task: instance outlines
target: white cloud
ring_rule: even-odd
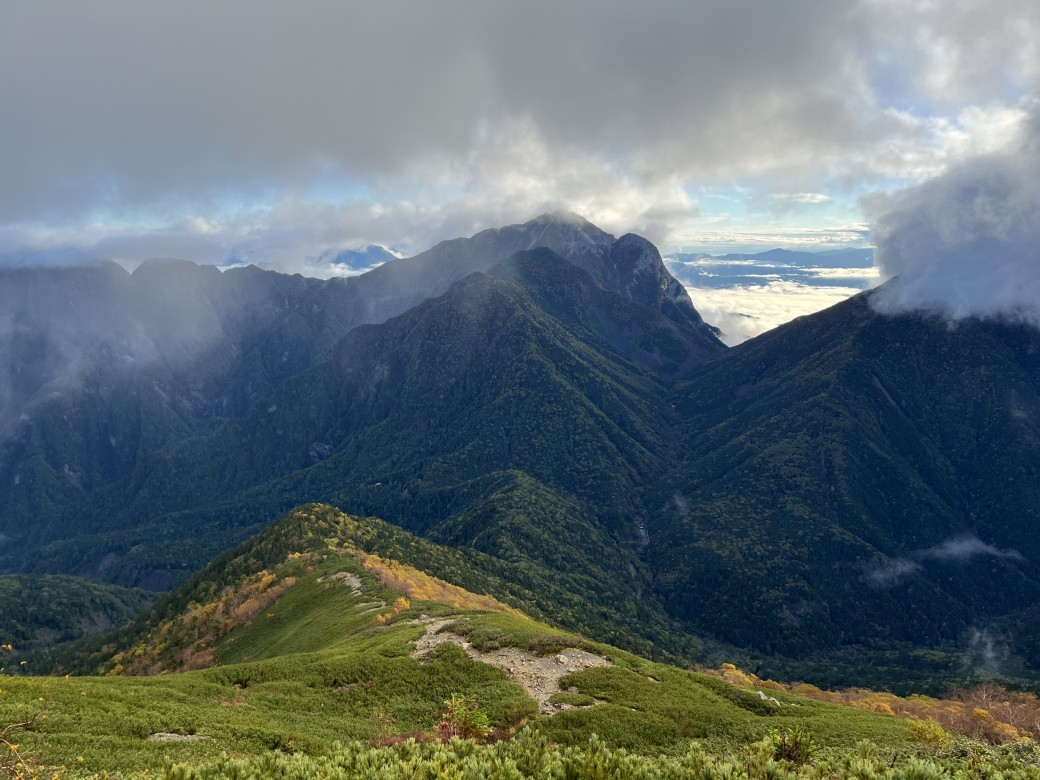
[[[876,268],[863,268],[859,267],[849,268],[832,267],[830,268],[817,268],[805,269],[807,273],[822,279],[859,279],[869,286],[875,285],[881,279]]]
[[[931,560],[943,562],[966,563],[975,557],[984,556],[1000,558],[1015,561],[1024,561],[1023,557],[1018,551],[1011,549],[1003,550],[972,536],[961,536],[951,538],[931,547],[918,550],[905,557],[893,558],[867,571],[866,576],[868,581],[879,587],[889,587],[897,584],[907,577],[924,569],[921,562]]]
[[[204,256],[235,246],[259,251],[264,236],[275,241],[267,251],[300,267],[341,241],[410,242],[416,250],[436,240],[522,219],[547,208],[568,207],[615,231],[642,230],[658,241],[678,242],[701,226],[691,184],[755,181],[745,201],[770,201],[776,214],[791,208],[827,211],[846,193],[938,173],[965,155],[999,148],[1012,133],[1021,98],[1037,88],[1036,41],[1040,12],[1031,0],[993,0],[983,8],[971,0],[940,4],[914,0],[854,0],[850,2],[725,0],[576,3],[471,4],[458,0],[355,4],[318,0],[299,8],[272,2],[143,4],[125,0],[102,0],[86,5],[16,4],[6,9],[0,33],[0,95],[6,120],[0,125],[0,223],[49,246],[99,221],[106,236],[151,255],[172,249]],[[292,211],[301,223],[286,231],[283,217]],[[720,243],[736,231],[720,228]]]
[[[774,193],[767,196],[771,199],[790,204],[817,204],[828,203],[833,200],[830,196],[820,193]]]
[[[888,561],[868,571],[866,576],[870,583],[879,587],[889,587],[895,585],[906,577],[921,570],[921,565],[907,559],[897,558]]]
[[[1024,560],[1023,556],[1017,551],[1012,549],[1002,550],[975,537],[970,537],[953,538],[931,548],[927,548],[919,553],[919,557],[940,560],[964,561],[980,555],[993,557],[1004,558],[1019,561]]]
[[[732,287],[717,289],[686,287],[694,304],[705,320],[723,331],[722,341],[732,346],[759,335],[797,317],[814,313],[844,300],[863,290],[851,287],[807,285],[792,281],[776,280],[761,285]]]
[[[873,300],[877,309],[888,312],[929,311],[956,319],[971,316],[1010,317],[1040,324],[1040,168],[1040,114],[1025,125],[1027,130],[1015,148],[962,162],[934,179],[873,202],[877,262],[884,278],[893,278]]]

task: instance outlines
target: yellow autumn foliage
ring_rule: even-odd
[[[492,596],[475,594],[471,592],[394,560],[384,559],[378,556],[356,551],[355,556],[364,567],[376,574],[384,587],[402,594],[407,598],[441,603],[459,609],[495,611],[520,616],[522,613],[500,602]],[[398,612],[408,608],[408,601],[401,597],[392,607]],[[398,602],[404,602],[405,606],[397,609]]]
[[[191,603],[183,614],[159,625],[146,640],[129,651],[112,657],[109,674],[147,675],[169,670],[184,671],[212,666],[216,663],[211,645],[236,628],[249,623],[276,601],[285,591],[297,583],[294,577],[279,578],[273,571],[262,570],[236,586],[225,588],[217,598],[205,604]]]
[[[968,690],[955,691],[945,698],[916,695],[902,697],[886,692],[852,688],[840,691],[828,691],[804,682],[785,684],[759,678],[753,674],[742,671],[732,664],[722,664],[718,670],[700,670],[722,678],[734,685],[753,688],[773,688],[812,699],[912,719],[919,725],[908,726],[916,736],[924,738],[926,730],[931,729],[931,741],[937,739],[936,727],[995,744],[1001,744],[1027,738],[1040,739],[1040,698],[1031,693],[1007,690],[999,686],[984,684]],[[929,722],[936,726],[923,726]]]

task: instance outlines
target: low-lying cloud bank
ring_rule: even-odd
[[[883,279],[893,280],[872,298],[878,310],[890,313],[915,311],[935,313],[955,320],[973,316],[1024,321],[1040,326],[1040,108],[1036,108],[1024,124],[1021,138],[1011,151],[984,156],[957,165],[938,177],[872,204],[874,211],[873,227],[877,261]]]
[[[722,331],[722,340],[731,347],[775,328],[797,317],[811,314],[841,302],[863,290],[859,288],[840,286],[815,286],[784,279],[771,279],[759,285],[743,285],[716,289],[686,287],[694,304],[704,319]]]
[[[897,584],[905,578],[924,569],[922,563],[929,560],[947,563],[962,563],[979,556],[995,557],[1015,561],[1024,561],[1023,556],[1015,549],[1001,549],[986,543],[976,537],[967,536],[951,538],[935,546],[916,551],[906,557],[890,559],[884,563],[869,570],[866,574],[867,581],[876,587],[889,587]]]

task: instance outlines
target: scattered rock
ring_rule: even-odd
[[[146,739],[149,741],[170,742],[192,742],[205,740],[210,737],[196,734],[188,735],[160,732],[149,735]]]
[[[538,704],[541,714],[551,714],[557,711],[576,708],[569,704],[553,704],[549,700],[552,695],[560,691],[559,681],[564,675],[590,668],[611,666],[611,662],[604,657],[575,648],[568,649],[554,656],[543,657],[517,648],[503,648],[487,652],[478,651],[463,638],[450,632],[440,631],[454,619],[441,619],[429,621],[416,620],[412,623],[423,623],[427,626],[425,634],[417,642],[411,657],[419,659],[435,647],[445,643],[452,643],[463,649],[470,658],[502,669],[507,678],[521,685],[524,689]],[[578,689],[571,685],[570,692],[577,693]]]
[[[783,706],[781,702],[775,698],[766,695],[763,691],[759,690],[757,694],[762,701],[767,701],[772,703],[778,707]]]
[[[321,583],[327,581],[336,581],[341,582],[344,586],[351,587],[352,595],[357,596],[362,595],[362,583],[360,577],[355,574],[347,572],[338,572],[330,575],[319,577],[317,582]]]

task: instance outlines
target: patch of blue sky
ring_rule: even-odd
[[[349,203],[373,201],[376,197],[372,183],[365,178],[347,173],[337,165],[328,164],[319,166],[309,179],[300,196],[302,200],[323,203],[335,206],[341,206]]]
[[[892,52],[881,51],[876,53],[870,61],[869,79],[872,91],[878,104],[900,111],[923,117],[934,116],[936,110],[926,92],[919,89],[913,79],[907,79],[908,65],[904,59]]]
[[[841,261],[840,257],[835,258],[833,265],[825,265],[828,261],[827,256],[822,256],[818,267],[790,264],[775,264],[751,260],[740,262],[716,261],[712,258],[705,258],[699,261],[683,261],[669,258],[666,263],[671,273],[687,287],[720,289],[761,285],[773,281],[781,281],[816,287],[830,287],[839,286],[862,290],[873,286],[878,281],[872,268],[849,268],[838,265]]]

